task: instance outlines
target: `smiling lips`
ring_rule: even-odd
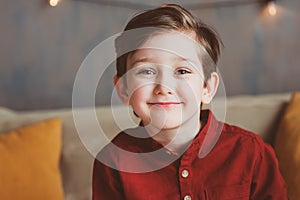
[[[150,104],[148,105],[155,106],[163,108],[172,108],[174,107],[182,104],[182,102],[155,102],[151,103],[147,103]]]

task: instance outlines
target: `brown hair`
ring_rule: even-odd
[[[127,69],[126,65],[127,57],[136,50],[127,51],[123,49],[136,49],[152,34],[155,29],[150,29],[146,34],[144,31],[139,34],[139,32],[135,33],[134,31],[135,35],[126,34],[126,31],[141,28],[151,27],[156,28],[160,28],[168,30],[173,30],[185,32],[191,32],[196,34],[196,39],[205,49],[208,54],[206,57],[202,58],[205,81],[209,79],[212,72],[216,71],[216,65],[218,61],[220,53],[220,46],[222,45],[222,41],[216,32],[210,27],[206,24],[198,20],[198,22],[190,12],[178,5],[174,4],[165,4],[163,6],[140,13],[131,19],[126,26],[123,33],[115,40],[115,44],[117,56],[117,74],[116,76],[120,77],[125,74]],[[213,63],[211,61],[212,59]]]

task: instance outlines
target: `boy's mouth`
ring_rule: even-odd
[[[182,102],[150,102],[152,103],[147,103],[151,106],[155,106],[163,108],[172,108],[178,106],[182,104]]]

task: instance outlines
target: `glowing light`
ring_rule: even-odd
[[[49,2],[50,6],[54,7],[58,5],[59,1],[60,0],[49,0]]]
[[[277,10],[276,5],[274,1],[270,1],[268,4],[268,8],[266,9],[268,9],[268,13],[272,16],[275,16],[277,14]]]

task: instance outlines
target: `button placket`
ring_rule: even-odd
[[[188,151],[184,153],[181,160],[179,168],[180,185],[180,189],[182,194],[182,200],[192,200],[192,189],[191,185],[192,181],[192,173],[191,168],[192,170],[191,164],[193,156],[193,151]]]
[[[181,175],[183,178],[187,178],[189,175],[189,171],[187,169],[183,169],[185,170],[182,170]]]
[[[191,196],[190,195],[186,195],[185,197],[184,195],[184,200],[192,200]]]

